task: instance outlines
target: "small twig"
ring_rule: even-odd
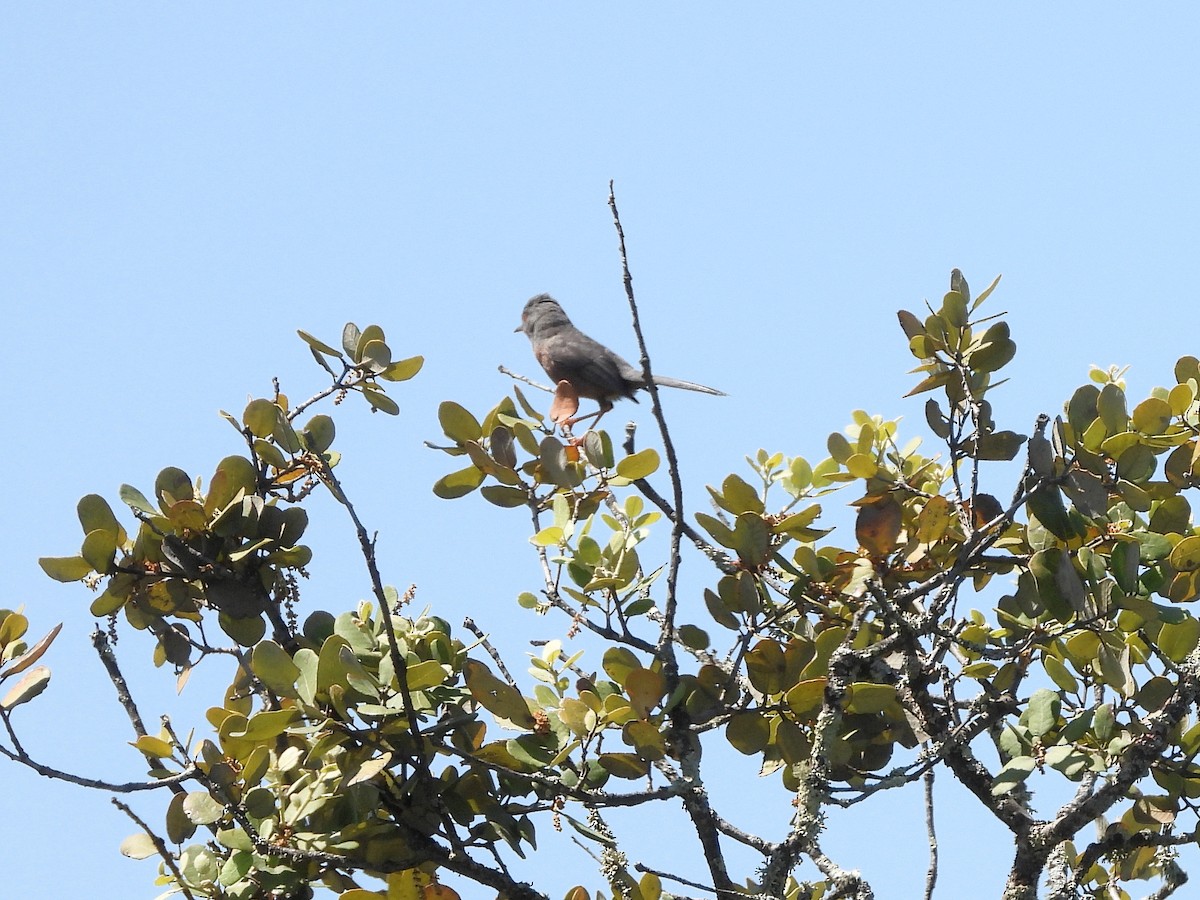
[[[464,627],[476,636],[482,646],[496,664],[503,677],[510,686],[516,687],[517,685],[504,663],[499,653],[490,642],[483,631],[479,629],[472,618],[466,617],[463,622]]]
[[[636,871],[655,875],[661,879],[667,880],[693,888],[717,894],[722,893],[713,887],[696,882],[683,877],[652,868],[640,863],[636,863],[634,867]],[[740,895],[742,892],[731,891],[726,893]]]
[[[926,826],[930,855],[929,867],[927,872],[925,890],[925,900],[932,900],[933,895],[938,875],[938,845],[935,828],[933,799],[934,771],[931,769],[926,771],[923,778]]]
[[[513,372],[501,364],[498,368],[499,372],[508,376],[513,379],[527,384],[537,389],[553,394],[555,390],[554,388],[535,381],[526,376]]]
[[[329,387],[323,389],[311,397],[291,409],[287,413],[287,418],[289,422],[293,421],[307,408],[329,396],[351,388],[363,380],[362,375],[356,368],[343,362],[344,370]]]
[[[174,876],[175,885],[183,896],[189,900],[194,900],[193,896],[187,886],[173,856],[162,839],[127,805],[115,798],[111,798],[111,802],[120,810],[126,814],[153,842],[156,850]]]

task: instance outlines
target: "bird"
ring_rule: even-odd
[[[625,397],[636,402],[635,392],[647,387],[642,371],[574,326],[560,304],[548,294],[543,293],[529,299],[522,310],[521,323],[513,332],[523,332],[529,337],[535,357],[546,372],[559,388],[565,381],[575,395],[597,401],[600,408],[596,413],[567,420],[561,424],[570,426],[590,418],[598,420],[612,408],[615,401]],[[724,392],[703,385],[664,376],[653,375],[654,385],[700,392],[712,395],[725,396]]]

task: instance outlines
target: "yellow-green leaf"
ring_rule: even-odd
[[[626,457],[618,462],[616,468],[617,475],[631,481],[646,478],[658,469],[660,460],[657,451],[652,448],[647,448],[630,456]]]

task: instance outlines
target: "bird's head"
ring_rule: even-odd
[[[570,325],[570,320],[558,302],[548,294],[540,294],[528,300],[524,307],[521,318],[521,324],[513,331],[523,332],[532,339],[537,333]]]

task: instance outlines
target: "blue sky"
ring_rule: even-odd
[[[883,6],[660,4],[401,5],[8,3],[0,13],[0,210],[0,270],[6,323],[5,538],[0,544],[0,604],[24,607],[38,633],[63,620],[50,691],[17,717],[40,758],[90,775],[134,779],[143,774],[88,640],[87,592],[46,580],[35,558],[74,552],[79,538],[73,507],[81,494],[149,484],[168,463],[205,477],[239,440],[215,413],[268,393],[273,375],[296,400],[322,386],[295,328],[335,340],[345,320],[383,325],[396,352],[428,357],[421,377],[397,389],[398,421],[344,406],[337,413],[345,479],[379,540],[387,577],[455,623],[470,614],[519,660],[526,640],[562,626],[518,613],[512,597],[537,583],[522,520],[472,499],[444,504],[428,491],[448,463],[421,443],[438,437],[436,404],[448,398],[485,410],[509,388],[497,365],[537,374],[525,337],[511,333],[527,296],[549,290],[589,333],[635,359],[606,194],[614,178],[654,370],[723,388],[730,397],[666,396],[692,504],[759,447],[816,458],[857,407],[920,425],[920,401],[904,400],[911,362],[893,312],[939,298],[955,265],[980,289],[1003,272],[991,311],[1006,310],[1019,348],[1012,381],[994,401],[1001,426],[1027,431],[1038,411],[1055,412],[1093,364],[1129,363],[1135,394],[1166,380],[1178,355],[1199,354],[1192,283],[1200,193],[1194,7]],[[153,897],[152,864],[121,859],[116,844],[133,828],[103,798],[1,765],[6,896]],[[891,798],[832,824],[830,850],[873,878],[880,900],[916,896],[924,876],[923,828],[917,806]],[[942,780],[943,888],[949,898],[1005,871],[1009,841]],[[344,609],[368,592],[337,510],[322,504],[309,606]],[[203,679],[176,699],[168,677],[148,669],[146,643],[132,634],[119,645],[147,719],[169,710],[179,728],[203,727]],[[747,777],[728,792],[784,806],[786,796]],[[625,404],[606,421],[613,430],[632,417],[651,442],[649,408]],[[530,869],[561,895],[571,876],[544,860]],[[146,818],[161,821],[154,799],[137,799]],[[689,572],[698,595],[704,568],[692,559]]]

